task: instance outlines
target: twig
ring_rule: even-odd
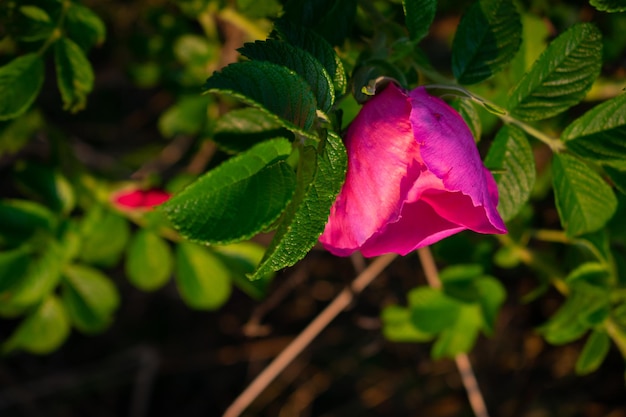
[[[388,254],[375,259],[353,282],[350,288],[345,289],[302,331],[252,382],[235,400],[225,412],[223,417],[238,417],[271,382],[293,361],[332,320],[350,304],[355,295],[365,288],[396,258],[396,254]]]
[[[462,382],[465,388],[473,412],[476,417],[490,417],[486,405],[472,367],[471,363],[467,354],[460,354],[455,357],[455,362],[460,374]],[[427,280],[430,286],[434,288],[440,288],[442,285],[439,279],[437,267],[429,247],[425,247],[418,249],[418,255],[424,271]]]

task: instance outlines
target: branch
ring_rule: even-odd
[[[353,281],[350,287],[342,290],[330,304],[278,355],[251,383],[235,400],[225,412],[223,417],[238,417],[289,364],[293,361],[330,322],[350,304],[356,295],[369,285],[398,255],[388,254],[377,258]]]
[[[483,397],[472,367],[471,363],[467,354],[460,354],[455,357],[456,365],[461,377],[461,379],[467,393],[470,404],[474,414],[477,417],[489,417],[488,411]],[[434,288],[441,288],[442,285],[439,279],[437,267],[429,247],[426,247],[418,249],[418,254],[427,280],[430,286]]]

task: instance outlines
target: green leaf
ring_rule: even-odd
[[[609,351],[610,345],[610,337],[603,331],[597,330],[592,332],[590,336],[587,340],[580,355],[577,360],[575,367],[576,373],[579,375],[584,375],[595,371],[601,365]]]
[[[30,5],[26,5],[24,6],[20,6],[19,9],[20,13],[29,18],[38,22],[51,23],[51,19],[46,11],[36,6]]]
[[[419,41],[427,35],[436,13],[437,5],[437,0],[402,0],[403,7],[406,20],[406,25],[409,32],[410,38],[413,41]]]
[[[57,84],[64,104],[63,108],[73,113],[83,109],[86,105],[86,96],[93,90],[94,77],[93,70],[82,49],[74,42],[68,38],[62,37],[55,42],[54,48],[57,77]]]
[[[386,339],[395,342],[424,342],[432,340],[434,335],[422,332],[415,327],[411,321],[411,311],[403,307],[393,305],[384,308],[381,314],[383,329],[383,333]]]
[[[170,248],[166,241],[152,231],[147,229],[141,229],[131,239],[129,245],[126,258],[125,269],[129,281],[138,288],[144,291],[153,291],[165,285],[169,279],[171,275],[173,267],[173,261]]]
[[[479,279],[475,282],[479,295],[478,302],[481,308],[483,323],[482,327],[487,335],[492,335],[494,331],[498,313],[506,298],[506,291],[503,285],[497,280],[491,277],[486,276]]]
[[[228,270],[220,260],[206,248],[187,242],[182,242],[176,248],[176,265],[175,278],[181,296],[185,303],[194,309],[207,310],[217,309],[227,301],[231,292],[230,274]]]
[[[506,125],[499,130],[493,142],[485,159],[485,166],[494,171],[494,177],[498,186],[499,197],[498,210],[504,221],[508,221],[517,215],[530,196],[536,180],[536,170],[533,152],[523,131],[512,125]]]
[[[292,168],[284,161],[292,150],[291,143],[285,139],[279,138],[258,144],[249,150],[230,159],[204,175],[162,206],[174,226],[184,236],[193,241],[212,244],[223,244],[247,239],[267,228],[278,218],[292,197],[296,184],[295,175]]]
[[[624,140],[626,133],[626,94],[622,94],[596,106],[575,121],[566,128],[561,137],[566,144],[568,149],[584,158],[601,164],[605,164],[617,168],[626,169],[626,144]]]
[[[80,45],[83,50],[87,51],[92,47],[103,43],[106,36],[106,27],[101,18],[90,9],[72,1],[67,9],[65,26],[69,36],[73,41]]]
[[[456,321],[450,326],[442,331],[432,347],[431,356],[435,359],[439,359],[444,357],[453,358],[460,354],[469,352],[474,345],[480,329],[483,323],[482,313],[478,305],[470,304],[468,305],[462,305],[458,313]]]
[[[597,10],[609,12],[621,12],[626,11],[626,3],[622,0],[590,0],[590,4],[596,8]]]
[[[323,111],[327,113],[331,108],[334,102],[335,93],[332,79],[320,62],[305,50],[293,46],[285,41],[273,39],[268,39],[264,41],[257,41],[253,43],[246,43],[243,47],[238,49],[241,54],[253,60],[262,61],[266,61],[283,66],[295,72],[303,78],[309,85],[312,91],[315,96],[318,107]]]
[[[62,304],[57,297],[50,295],[41,304],[35,311],[24,319],[7,341],[3,344],[2,349],[3,353],[7,353],[18,349],[22,349],[35,354],[47,354],[57,349],[65,340],[69,334],[70,328],[69,320],[66,312]]]
[[[617,200],[611,188],[600,176],[588,166],[576,158],[566,154],[556,154],[553,160],[552,169],[553,185],[555,193],[555,202],[562,225],[570,237],[595,231],[603,227],[613,215],[617,207]]]
[[[204,92],[225,94],[267,112],[279,123],[288,129],[309,137],[313,136],[310,132],[316,119],[316,100],[308,84],[298,75],[293,71],[279,65],[268,62],[256,61],[249,61],[232,64],[213,74],[206,82],[203,87]]]
[[[25,162],[17,164],[15,178],[21,187],[23,187],[27,193],[31,194],[34,198],[43,200],[46,204],[46,206],[64,214],[70,213],[75,208],[75,195],[71,185],[65,176],[57,170],[40,163],[33,163]]]
[[[116,265],[119,261],[128,241],[130,234],[130,229],[128,223],[124,218],[113,212],[108,210],[101,206],[96,206],[88,211],[80,226],[82,238],[82,243],[79,258],[86,263],[106,267],[110,267]]]
[[[0,67],[0,98],[0,121],[14,118],[24,113],[35,100],[43,84],[44,78],[44,63],[42,57],[35,53],[30,53],[14,59],[4,66]]]
[[[180,97],[175,104],[168,108],[160,117],[158,123],[159,130],[164,137],[169,138],[179,134],[186,135],[194,135],[200,133],[207,123],[208,118],[207,109],[211,98],[195,94],[193,95]]]
[[[595,263],[582,264],[565,279],[570,288],[570,293],[564,302],[554,315],[543,325],[539,329],[548,342],[556,345],[568,343],[579,338],[592,327],[598,325],[608,317],[610,306],[610,296],[607,284],[609,274],[605,266]]]
[[[68,248],[57,242],[51,240],[47,243],[44,253],[36,257],[31,257],[28,267],[24,275],[20,276],[12,286],[0,294],[0,313],[10,315],[23,310],[38,303],[54,290],[58,283],[66,260],[65,252]]]
[[[241,242],[224,246],[216,246],[212,247],[214,253],[227,268],[230,272],[230,276],[234,284],[251,297],[257,299],[263,299],[267,294],[271,280],[274,276],[274,273],[263,275],[257,280],[253,281],[248,279],[248,275],[253,273],[259,264],[264,255],[265,251],[264,247],[254,242]]]
[[[490,77],[502,69],[507,63],[511,61],[520,47],[522,31],[521,19],[512,1],[508,0],[480,0],[471,6],[462,18],[455,35],[452,48],[452,68],[456,79],[462,84],[475,84]]]
[[[62,295],[62,300],[69,316],[75,327],[86,333],[94,333],[102,331],[111,323],[113,316],[119,305],[119,294],[116,287],[108,277],[98,270],[84,265],[70,265],[65,268]]]
[[[247,107],[233,110],[223,115],[217,120],[214,128],[212,140],[216,142],[221,149],[231,153],[239,153],[248,149],[256,144],[266,140],[278,137],[288,137],[293,135],[265,113],[253,107]]]
[[[28,239],[37,232],[53,232],[56,228],[58,224],[58,220],[54,214],[49,209],[42,205],[31,201],[25,200],[6,200],[0,201],[0,241],[15,242],[22,242]]]
[[[458,319],[462,308],[462,303],[439,290],[429,287],[418,287],[410,291],[408,295],[409,308],[411,312],[411,321],[413,325],[418,331],[429,334],[439,333],[453,326]]]
[[[296,190],[292,201],[287,208],[275,235],[262,261],[252,277],[253,279],[295,264],[298,260],[302,259],[315,244],[322,233],[329,216],[331,207],[344,182],[347,165],[347,156],[345,148],[340,138],[330,131],[323,147],[318,150],[311,147],[303,147],[300,159]]]
[[[338,96],[345,94],[347,86],[347,80],[344,68],[341,61],[330,44],[321,36],[304,26],[295,24],[285,19],[279,19],[275,24],[275,31],[272,36],[285,40],[293,45],[306,51],[318,60],[324,67],[333,80],[335,94]]]
[[[589,23],[581,23],[573,26],[554,40],[520,81],[509,98],[508,108],[514,116],[524,120],[540,120],[555,116],[581,101],[599,74],[602,63],[602,50],[601,33],[595,26]]]

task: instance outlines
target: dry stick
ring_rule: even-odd
[[[467,393],[471,407],[476,417],[489,417],[488,411],[470,361],[468,355],[464,354],[460,354],[455,357],[456,365],[460,373],[461,379]],[[438,275],[438,270],[435,262],[429,247],[418,248],[418,255],[424,271],[427,280],[430,286],[434,288],[440,288],[442,285]]]
[[[350,287],[342,290],[330,304],[273,360],[235,400],[225,412],[223,417],[238,417],[258,396],[311,342],[330,322],[352,302],[354,295],[360,292],[365,288],[396,258],[396,254],[388,254],[377,258],[353,281]]]

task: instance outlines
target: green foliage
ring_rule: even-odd
[[[498,185],[499,197],[498,209],[504,221],[512,219],[521,209],[528,199],[535,184],[536,174],[534,156],[524,132],[512,125],[508,125],[499,130],[493,142],[485,159],[485,165],[496,172],[494,176]]]
[[[335,94],[340,95],[346,93],[347,82],[344,67],[341,61],[329,43],[316,33],[307,29],[288,20],[282,19],[276,22],[274,36],[279,39],[286,41],[298,48],[304,50],[317,59],[327,72],[333,79]]]
[[[585,159],[604,165],[622,169],[626,169],[626,146],[623,139],[626,134],[626,94],[621,94],[616,97],[598,105],[570,124],[561,135],[561,139],[565,142],[568,149]]]
[[[90,209],[82,220],[80,226],[80,232],[83,238],[79,259],[87,263],[102,266],[112,266],[118,263],[128,242],[130,235],[130,231],[128,223],[123,217],[101,206],[95,206]]]
[[[609,351],[611,342],[609,337],[604,331],[593,331],[587,340],[583,349],[575,365],[576,373],[582,375],[593,372],[601,365]]]
[[[555,116],[581,101],[599,74],[602,61],[602,52],[601,35],[599,31],[593,24],[581,23],[573,26],[555,39],[541,55],[531,68],[517,84],[509,99],[508,107],[513,115],[523,120],[540,120]],[[567,88],[562,87],[567,84]]]
[[[282,66],[295,72],[306,80],[315,96],[317,104],[322,111],[327,112],[330,110],[334,102],[335,95],[333,82],[330,76],[320,62],[307,52],[301,49],[295,47],[284,41],[269,39],[268,40],[245,44],[239,51],[242,55],[254,60],[271,62]]]
[[[626,11],[626,5],[623,0],[590,0],[590,4],[600,11],[613,12],[621,12]]]
[[[151,230],[143,229],[134,234],[129,243],[125,267],[126,274],[130,282],[140,289],[146,291],[153,291],[165,285],[171,276],[173,265],[173,261],[170,248],[165,240]]]
[[[176,260],[175,277],[179,292],[186,304],[195,309],[206,310],[213,310],[218,308],[228,300],[231,291],[229,271],[219,259],[207,249],[195,244],[185,242],[178,245],[176,251]]]
[[[252,279],[256,279],[271,272],[293,265],[305,256],[308,251],[313,247],[322,233],[332,205],[342,186],[347,164],[347,155],[340,138],[330,131],[325,145],[320,149],[305,147],[302,151],[298,173],[297,184],[293,199],[286,209],[275,236]]]
[[[431,352],[433,358],[452,357],[471,350],[480,331],[489,335],[493,333],[497,313],[505,299],[506,292],[502,285],[494,278],[483,274],[483,269],[478,265],[458,265],[441,271],[442,288],[416,287],[407,294],[408,308],[395,306],[387,307],[382,313],[383,331],[393,341],[427,341],[435,339]]]
[[[282,66],[264,61],[251,61],[232,64],[212,76],[203,86],[203,91],[229,95],[247,104],[268,112],[281,125],[299,134],[308,135],[308,131],[312,128],[316,117],[317,102],[308,84],[294,72]]]
[[[466,121],[498,185],[500,211],[510,233],[496,238],[463,233],[435,246],[436,260],[449,267],[440,272],[441,288],[419,287],[407,291],[407,306],[389,305],[382,310],[383,332],[390,341],[431,342],[433,358],[450,357],[471,350],[479,334],[492,335],[507,293],[500,281],[492,277],[493,265],[513,270],[524,263],[523,275],[537,278],[537,287],[525,298],[540,304],[551,285],[562,294],[562,302],[537,330],[550,344],[565,344],[587,336],[574,370],[583,375],[600,367],[613,342],[626,357],[625,273],[623,203],[626,186],[626,94],[614,68],[624,43],[610,37],[621,27],[620,15],[590,14],[591,23],[575,23],[582,10],[565,1],[558,10],[524,10],[522,3],[503,0],[473,1],[455,30],[446,24],[430,30],[437,13],[448,14],[450,5],[432,0],[398,1],[314,0],[217,2],[189,0],[165,6],[156,3],[132,25],[123,26],[104,4],[93,10],[75,1],[0,2],[0,56],[0,166],[3,190],[12,198],[0,200],[0,315],[15,320],[16,328],[2,344],[2,351],[51,352],[63,343],[72,328],[88,334],[106,331],[123,300],[116,287],[123,278],[142,291],[156,291],[173,278],[183,303],[196,310],[217,310],[226,304],[234,287],[258,301],[267,296],[274,273],[298,263],[317,243],[348,167],[341,135],[382,78],[410,89],[422,84],[451,103]],[[175,194],[161,209],[142,206],[148,190],[163,184]],[[139,193],[137,206],[119,204],[111,190],[134,189]],[[624,9],[619,1],[590,1],[600,11],[615,12]],[[41,93],[47,68],[54,70],[57,88]],[[247,240],[262,232],[272,232],[268,248]],[[102,59],[91,61],[93,47],[103,47]],[[117,37],[107,45],[105,20]],[[55,112],[55,101],[70,114]],[[243,60],[232,55],[238,46]],[[89,103],[89,112],[75,114]],[[511,309],[522,300],[511,298]]]
[[[556,154],[554,158],[552,168],[553,185],[555,192],[555,203],[563,226],[569,236],[576,236],[586,233],[593,232],[603,227],[613,215],[617,206],[617,200],[611,188],[602,178],[599,174],[592,170],[577,158],[566,154]]]
[[[57,297],[51,295],[44,300],[36,309],[23,320],[8,340],[3,343],[2,348],[2,353],[7,353],[15,350],[20,349],[36,354],[44,354],[49,353],[57,349],[65,340],[69,334],[70,326],[69,320],[63,305]]]
[[[34,53],[29,53],[13,60],[0,68],[0,96],[4,98],[0,102],[0,121],[14,118],[24,113],[29,108],[36,98],[43,84],[44,78],[44,63],[41,57]]]
[[[76,328],[86,333],[96,333],[106,329],[113,319],[113,314],[120,304],[119,295],[116,287],[108,277],[98,270],[84,265],[75,264],[66,266],[63,272],[64,278],[63,284],[62,299],[66,312],[72,323]]]
[[[482,0],[473,4],[468,11],[464,14],[455,34],[452,52],[452,68],[455,76],[460,84],[474,84],[487,79],[503,68],[514,56],[520,47],[522,31],[520,18],[512,1],[508,0]]]
[[[182,235],[193,241],[204,243],[217,243],[224,244],[249,238],[267,228],[277,219],[292,197],[296,184],[294,171],[285,160],[291,152],[291,144],[285,139],[280,138],[261,143],[222,164],[202,177],[168,202],[163,207],[172,222]],[[259,196],[269,196],[269,200],[259,198]]]
[[[430,27],[435,17],[437,5],[437,0],[404,0],[402,2],[406,19],[406,25],[412,41],[419,41],[427,35]]]
[[[284,137],[288,138],[293,135],[264,112],[252,107],[247,107],[230,111],[218,119],[214,128],[212,140],[217,143],[220,148],[231,153],[237,153],[245,151],[256,144],[266,140],[278,137]]]
[[[64,104],[63,108],[72,112],[82,110],[86,105],[86,96],[90,93],[93,88],[94,78],[92,67],[80,46],[68,38],[61,38],[55,42],[54,52],[57,76],[57,82]]]

